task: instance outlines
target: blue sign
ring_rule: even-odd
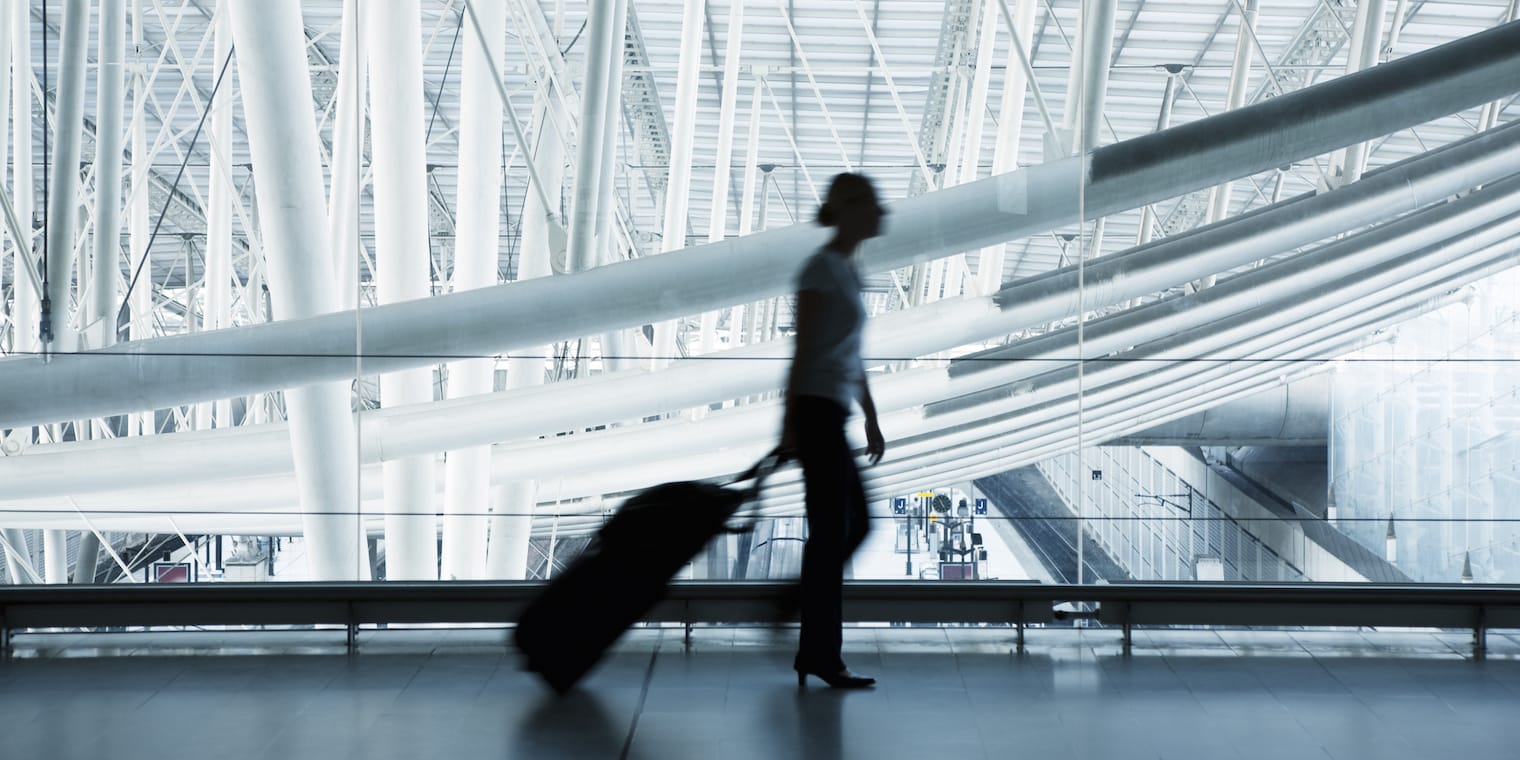
[[[986,498],[978,498],[974,500],[974,515],[979,516],[986,516],[988,513],[988,503]]]
[[[907,515],[907,498],[894,498],[892,507],[894,515]]]

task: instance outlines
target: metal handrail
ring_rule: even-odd
[[[1473,630],[1473,655],[1483,657],[1489,628],[1520,628],[1520,585],[1416,585],[1348,583],[1276,583],[1157,582],[1080,585],[1008,581],[918,582],[853,580],[844,584],[844,619],[848,622],[876,621],[1007,624],[1016,629],[1018,647],[1022,652],[1025,626],[1072,618],[1062,607],[1071,603],[1095,610],[1098,623],[1122,627],[1124,650],[1130,651],[1132,626],[1205,625],[1430,627]],[[154,585],[0,586],[0,653],[9,655],[15,630],[64,627],[215,625],[341,625],[347,627],[350,650],[355,650],[358,627],[368,623],[512,623],[545,584],[537,581],[403,582]],[[773,581],[673,582],[665,600],[646,613],[644,622],[683,623],[689,636],[693,623],[759,623],[775,619],[776,602],[790,585]]]

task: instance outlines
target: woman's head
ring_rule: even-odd
[[[860,174],[840,173],[833,178],[824,203],[818,210],[818,224],[836,228],[835,240],[852,245],[879,234],[881,218],[887,213],[879,205],[875,190],[869,179]]]

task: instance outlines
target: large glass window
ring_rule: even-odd
[[[799,319],[799,271],[837,232],[817,222],[836,174],[865,174],[887,212],[882,231],[850,257],[866,315],[860,361],[886,437],[886,457],[867,467],[863,407],[847,419],[871,525],[847,575],[878,580],[1510,582],[1520,553],[1511,521],[1514,316],[1509,216],[1513,96],[1471,67],[1441,67],[1438,48],[1509,21],[1503,6],[1243,0],[1214,7],[1111,0],[897,2],[276,0],[265,3],[32,3],[11,3],[0,22],[4,238],[0,283],[0,577],[6,584],[543,579],[564,571],[629,497],[666,481],[730,481],[778,443]],[[677,576],[711,580],[794,579],[809,535],[801,470],[785,466],[733,519],[754,529],[718,537]],[[1396,73],[1413,56],[1415,69],[1446,72],[1433,84]]]

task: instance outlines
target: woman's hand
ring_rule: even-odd
[[[880,462],[885,452],[885,440],[875,416],[871,415],[867,417],[865,428],[867,443],[866,449],[869,463],[874,465]]]

